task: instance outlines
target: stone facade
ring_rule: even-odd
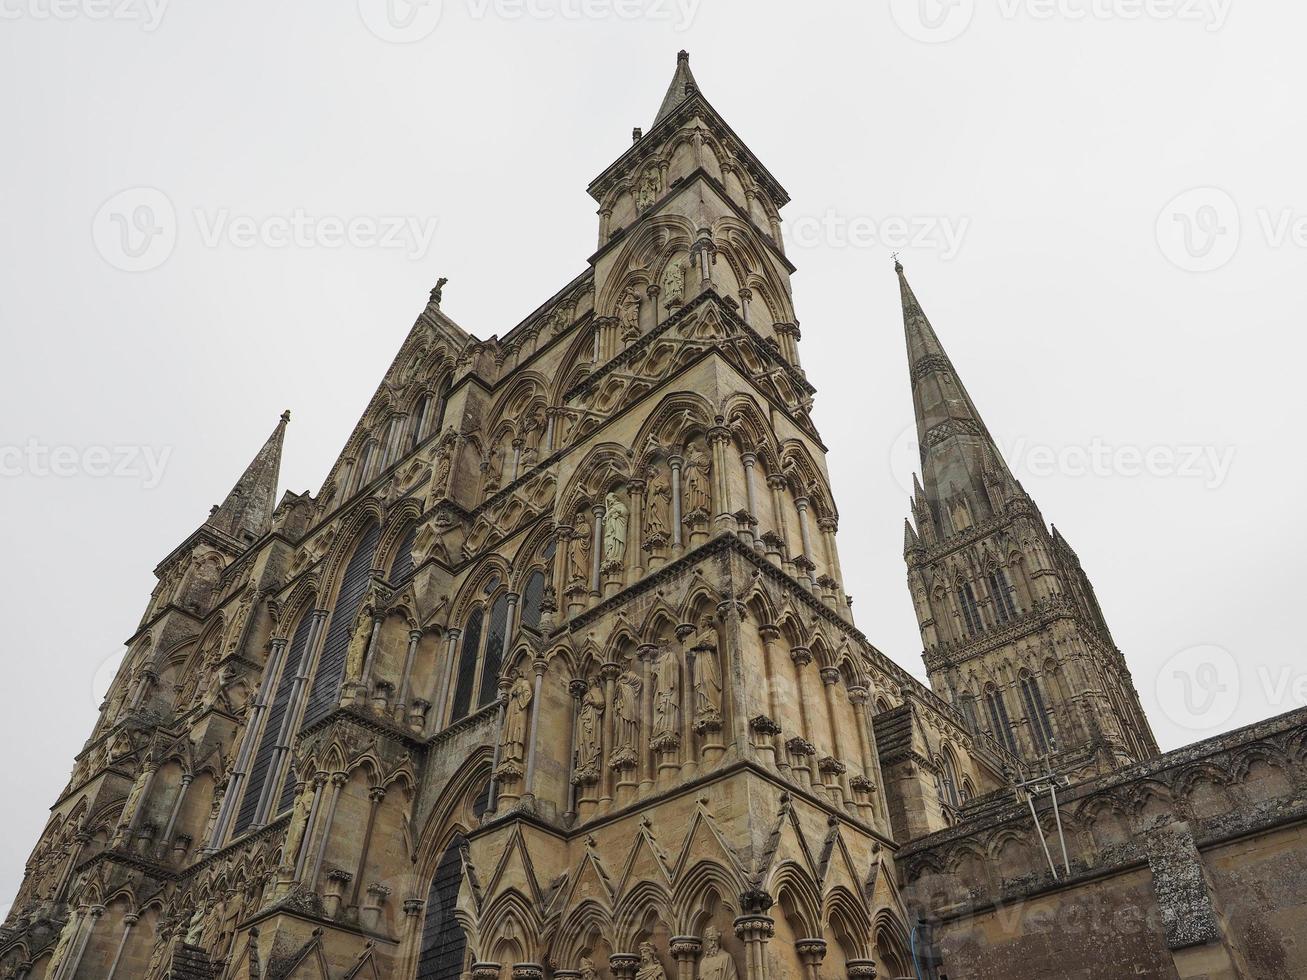
[[[1227,767],[1158,758],[1134,697],[1129,678],[1070,550],[1046,534],[1029,499],[1007,483],[946,532],[936,513],[962,513],[929,457],[908,555],[937,696],[888,659],[855,627],[840,571],[835,508],[800,353],[778,214],[788,195],[702,95],[683,54],[653,127],[591,184],[601,223],[589,268],[503,337],[478,341],[443,313],[440,281],[320,491],[275,498],[286,415],[229,496],[157,569],[159,583],[92,732],[36,846],[0,941],[0,976],[39,980],[106,978],[421,978],[425,980],[812,980],[978,976],[976,938],[1009,895],[1062,907],[1102,900],[1105,875],[1163,911],[1137,960],[1295,964],[1248,916],[1230,915],[1244,889],[1267,888],[1262,905],[1284,935],[1297,922],[1289,873],[1251,872],[1241,862],[1263,834],[1280,856],[1303,860],[1288,787],[1302,785],[1302,719],[1229,739],[1232,761],[1274,740],[1278,781],[1256,761]],[[1006,668],[1073,675],[1050,699],[1059,741],[1005,746],[961,704],[961,664],[989,661],[940,628],[931,575],[988,573],[988,555],[1021,573],[1020,635],[1004,633]],[[1036,755],[1066,795],[1069,826],[1083,837],[1062,875],[1030,861],[1031,834],[1012,793],[1037,793]],[[1182,815],[1206,772],[1256,807],[1236,826]],[[1097,798],[1147,799],[1160,834],[1149,846],[1132,845],[1127,817],[1096,830]],[[930,330],[903,283],[909,334]],[[980,870],[953,855],[968,840],[981,849]]]

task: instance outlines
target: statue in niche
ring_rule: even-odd
[[[525,755],[528,709],[533,697],[532,685],[518,673],[508,691],[503,733],[501,741],[503,760],[522,760]]]
[[[735,963],[730,954],[721,948],[721,933],[716,927],[709,925],[705,930],[703,936],[703,952],[699,963],[698,980],[739,980]]]
[[[125,836],[133,821],[149,778],[149,769],[144,767],[134,782],[121,812],[116,838],[120,839]]]
[[[706,455],[696,446],[692,444],[686,449],[683,473],[684,478],[685,510],[687,518],[705,518],[711,513],[711,498],[708,480],[710,472],[710,465]]]
[[[653,709],[653,720],[650,743],[655,750],[662,751],[676,748],[680,744],[679,725],[680,719],[679,696],[679,665],[676,657],[671,651],[663,649],[654,664],[653,678],[654,686]]]
[[[647,940],[639,944],[640,963],[635,974],[635,980],[666,980],[666,974],[656,955],[653,944]]]
[[[666,543],[669,537],[669,526],[670,522],[669,511],[671,495],[670,485],[655,469],[651,474],[648,493],[648,501],[646,509],[645,540],[651,545],[656,546]]]
[[[501,453],[493,447],[487,452],[486,465],[485,490],[489,493],[499,488],[502,480],[502,462]]]
[[[452,467],[452,448],[447,442],[437,450],[433,475],[431,481],[430,502],[435,502],[445,496]]]
[[[627,532],[629,520],[629,510],[616,492],[609,492],[606,497],[605,504],[603,547],[604,568],[620,570],[624,561],[627,543]]]
[[[684,297],[685,280],[684,271],[679,261],[673,261],[666,269],[662,282],[662,298],[665,306],[669,308],[680,305],[683,301]]]
[[[295,799],[283,854],[283,865],[294,868],[307,826],[308,818],[314,794],[314,787],[311,781],[307,781]]]
[[[606,708],[604,693],[596,680],[592,680],[580,703],[578,719],[578,747],[577,774],[583,781],[597,778],[601,760],[602,742],[602,718]]]
[[[618,315],[622,330],[622,335],[625,339],[639,335],[640,298],[634,289],[628,289],[624,294],[619,307]]]
[[[658,172],[653,169],[648,169],[642,176],[636,191],[636,204],[639,211],[644,211],[653,206],[656,201],[661,188],[661,183]]]
[[[569,580],[573,583],[583,584],[589,580],[591,574],[590,555],[590,531],[583,515],[579,515],[574,529],[569,557]]]
[[[643,685],[640,678],[628,666],[617,679],[614,707],[617,739],[614,755],[611,764],[615,767],[634,764],[640,735],[640,696]]]
[[[598,974],[595,968],[592,960],[588,957],[582,957],[580,961],[580,971],[581,980],[598,980]]]
[[[345,684],[360,684],[363,679],[362,675],[373,630],[372,611],[366,604],[360,610],[355,622],[347,650],[344,677]]]
[[[695,726],[708,727],[721,724],[722,682],[719,660],[719,633],[712,617],[705,617],[691,649],[694,655]]]

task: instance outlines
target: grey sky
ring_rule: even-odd
[[[920,676],[919,643],[900,558],[912,420],[897,290],[889,257],[904,221],[903,260],[918,295],[1019,478],[1082,556],[1165,749],[1301,704],[1306,674],[1291,556],[1307,547],[1307,526],[1295,518],[1307,469],[1299,443],[1305,241],[1303,5],[1199,0],[920,1],[622,0],[446,0],[432,29],[433,8],[345,2],[1,0],[0,309],[6,368],[0,399],[7,700],[0,735],[11,754],[0,832],[0,903],[12,898],[31,846],[93,720],[100,695],[147,602],[155,564],[206,516],[289,406],[283,487],[316,490],[439,274],[449,276],[444,309],[479,337],[504,332],[577,274],[596,245],[596,209],[583,188],[650,123],[684,46],[703,91],[793,195],[787,219],[805,369],[819,390],[816,420],[830,449],[844,569],[858,624],[881,648]],[[143,202],[177,234],[134,256],[120,247]],[[1192,719],[1184,679],[1210,710]],[[65,448],[56,467],[27,448]]]

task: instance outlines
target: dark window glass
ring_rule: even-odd
[[[259,737],[259,743],[247,777],[246,787],[242,797],[234,828],[236,834],[244,833],[251,826],[256,815],[276,743],[285,715],[294,680],[304,654],[313,618],[311,612],[306,612],[302,617],[289,643],[278,678],[266,677],[263,684],[276,684],[272,702],[267,710],[262,733],[251,733],[251,737]]]
[[[958,589],[958,597],[967,629],[970,635],[974,636],[981,632],[982,625],[973,590],[970,584],[965,584]]]
[[[991,573],[990,578],[991,586],[995,599],[995,609],[997,618],[1000,623],[1005,623],[1015,618],[1018,614],[1005,573],[1000,568]]]
[[[1025,677],[1022,682],[1023,690],[1033,736],[1040,752],[1048,752],[1052,746],[1053,733],[1041,690],[1036,679],[1032,677]]]
[[[415,449],[426,435],[428,430],[427,425],[431,407],[431,395],[424,395],[420,400],[414,410],[410,427],[409,451]]]
[[[476,673],[476,662],[482,634],[483,612],[479,606],[470,616],[463,633],[462,645],[457,668],[458,672],[450,721],[455,721],[467,715],[470,708]]]
[[[543,572],[536,570],[529,576],[522,598],[522,610],[521,621],[523,626],[538,632],[542,612],[541,605],[543,600],[545,579]]]
[[[458,980],[463,970],[466,947],[465,936],[455,917],[455,909],[462,876],[462,863],[461,850],[465,840],[460,836],[455,838],[442,857],[428,893],[422,939],[417,971],[417,980]]]
[[[1018,753],[1007,710],[1002,697],[997,691],[991,690],[986,697],[992,725],[994,738],[1014,755]]]
[[[307,726],[321,719],[339,703],[340,687],[343,678],[346,654],[354,625],[363,598],[368,588],[372,564],[380,535],[380,526],[373,524],[363,535],[345,570],[337,597],[330,616],[320,657],[312,684],[310,698],[304,714],[303,725]]]
[[[417,530],[417,525],[413,524],[403,534],[396,550],[389,573],[389,581],[393,584],[398,584],[406,580],[413,573],[412,551]]]
[[[488,625],[478,702],[478,707],[484,707],[494,701],[498,694],[497,684],[502,661],[508,607],[507,594],[503,592],[492,605]]]

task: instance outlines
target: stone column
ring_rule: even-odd
[[[423,634],[422,629],[411,629],[409,635],[409,643],[406,654],[400,686],[398,693],[395,714],[398,721],[403,724],[408,703],[411,675],[419,643]]]
[[[708,430],[707,438],[710,445],[713,471],[713,522],[719,529],[724,524],[730,526],[733,521],[727,469],[727,454],[726,449],[731,439],[730,430],[722,424],[722,420],[719,416],[717,424]]]
[[[542,686],[543,678],[548,666],[546,661],[537,659],[532,664],[535,675],[528,742],[524,793],[526,801],[534,808],[537,747],[541,737],[540,726]]]
[[[741,317],[746,325],[751,325],[750,320],[750,303],[753,295],[751,290],[746,287],[741,287],[738,294],[741,306]]]
[[[386,787],[377,785],[369,790],[369,810],[359,857],[355,870],[350,906],[358,906],[364,876],[370,851],[377,813],[386,796]]]
[[[161,847],[166,848],[170,842],[188,789],[194,777],[191,773],[184,773],[181,777],[179,788],[173,803],[167,823],[161,838]]]
[[[578,722],[582,699],[588,691],[588,683],[583,679],[574,679],[569,683],[568,690],[573,700],[569,730],[569,747],[566,768],[568,775],[567,806],[563,816],[568,825],[577,818],[577,808],[578,786],[576,780],[577,734]],[[559,971],[555,971],[556,978]]]
[[[499,771],[502,754],[502,735],[508,698],[508,682],[506,678],[502,678],[499,682],[499,691],[497,702],[496,722],[493,730],[496,734],[494,748],[492,757],[491,778],[489,786],[487,813],[494,814],[497,810],[499,790]]]
[[[798,496],[795,500],[795,506],[797,513],[803,551],[803,555],[815,564],[814,556],[808,517],[809,501],[806,496]]]
[[[742,460],[745,470],[746,494],[746,504],[749,515],[757,521],[759,514],[757,503],[755,470],[757,459],[756,453],[750,451],[742,454]],[[762,546],[760,538],[756,532],[753,536],[755,550],[761,550]]]
[[[70,979],[76,976],[81,962],[96,926],[106,909],[103,905],[94,905],[89,910],[89,919],[83,919],[83,927],[77,942],[76,948],[72,958],[62,965],[57,977]]]
[[[544,969],[541,963],[516,963],[512,968],[511,976],[513,980],[544,980]]]
[[[793,947],[803,965],[807,980],[821,980],[820,966],[826,954],[827,944],[823,939],[817,938],[797,939]]]
[[[639,955],[632,953],[614,953],[609,958],[610,969],[614,980],[634,980],[640,961]]]
[[[745,980],[768,980],[766,945],[774,935],[774,919],[760,911],[743,915],[735,919],[733,923],[736,935],[745,945],[746,953],[746,963]]]
[[[784,496],[787,486],[784,476],[777,474],[772,474],[767,477],[767,486],[771,490],[774,519],[776,524],[775,532],[785,545],[787,555],[789,548],[789,542],[785,520]]]
[[[601,811],[610,806],[612,802],[615,775],[607,764],[613,753],[615,717],[614,706],[615,682],[621,671],[620,665],[609,662],[601,666],[601,676],[604,682],[605,698],[605,710],[602,725],[602,742],[603,750],[600,768],[600,787],[598,803]]]
[[[513,453],[511,475],[506,485],[515,482],[520,476],[522,452],[525,442],[522,438],[516,438],[511,442]]]
[[[292,876],[292,881],[301,881],[308,864],[308,857],[319,814],[323,788],[328,778],[326,773],[320,772],[314,775],[314,792],[304,830],[301,839]],[[290,855],[285,855],[283,861],[290,858]]]
[[[591,596],[598,601],[602,594],[602,582],[601,578],[603,539],[603,524],[605,513],[605,505],[597,504],[592,507],[592,513],[594,517],[591,554],[592,561]]]
[[[677,964],[677,971],[676,980],[696,980],[696,965],[702,951],[702,942],[698,937],[690,936],[672,936],[669,942],[669,949]]]
[[[634,583],[643,578],[645,572],[643,540],[646,482],[642,480],[630,480],[628,484],[629,514],[627,554],[632,556],[630,582]]]
[[[827,573],[839,583],[843,582],[836,541],[836,535],[838,528],[838,519],[828,516],[819,517],[817,523],[822,536],[826,561]]]
[[[673,455],[668,458],[671,474],[672,506],[671,522],[672,526],[672,546],[674,554],[679,552],[682,547],[682,494],[681,471],[684,460],[681,455]]]
[[[687,778],[692,778],[698,770],[698,756],[699,748],[696,744],[694,719],[695,711],[695,699],[693,685],[693,656],[684,649],[686,641],[697,633],[697,627],[693,624],[680,624],[676,630],[676,636],[681,648],[677,657],[685,666],[681,686],[681,719],[682,775]]]
[[[862,775],[860,779],[856,778],[850,781],[850,787],[853,791],[855,800],[859,808],[874,814],[875,808],[870,796],[877,791],[872,778],[874,771],[873,764],[873,755],[869,738],[870,719],[868,710],[869,696],[868,689],[861,687],[848,688],[848,696],[854,712]],[[859,795],[869,798],[859,799]]]
[[[501,964],[492,962],[476,962],[471,965],[470,972],[472,980],[499,980],[501,972]]]
[[[461,629],[456,627],[447,630],[446,662],[440,672],[438,692],[435,696],[436,706],[432,713],[433,717],[432,729],[437,732],[447,726],[448,720],[450,688],[455,673],[458,656],[458,640],[461,635]]]
[[[139,921],[139,915],[135,913],[126,913],[123,919],[123,932],[108,970],[105,980],[113,980],[123,955],[132,930]]]
[[[320,872],[341,792],[347,781],[347,774],[338,772],[331,775],[331,789],[323,820],[317,847],[310,870],[305,879],[305,883],[312,890],[316,889],[316,883]]]
[[[641,644],[636,652],[640,664],[641,688],[641,719],[642,733],[653,733],[653,694],[651,682],[651,665],[658,652],[658,646],[651,644]],[[642,737],[643,744],[637,747],[639,754],[639,764],[638,771],[640,779],[639,792],[643,795],[652,789],[654,784],[654,774],[653,751],[648,743],[648,739]]]
[[[770,727],[775,730],[763,735],[762,729],[769,726],[762,726],[759,719],[752,719],[750,723],[762,736],[758,747],[769,749],[772,762],[784,771],[788,771],[788,764],[777,751],[777,741],[781,728],[778,712],[776,693],[776,655],[775,646],[781,635],[779,628],[771,624],[765,624],[758,627],[758,631],[763,644],[764,662],[764,675],[763,680],[766,690],[767,715],[765,720],[772,723]]]
[[[853,959],[846,961],[846,974],[847,980],[876,980],[877,970],[873,960]]]

